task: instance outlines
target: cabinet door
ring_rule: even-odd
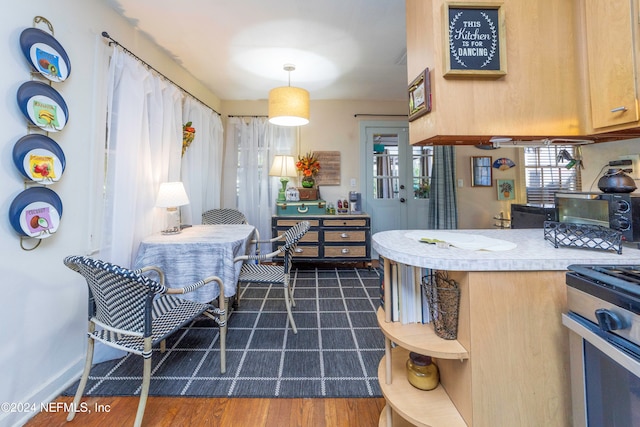
[[[631,2],[627,0],[585,0],[587,56],[592,123],[594,129],[636,122],[638,121],[638,108],[636,102],[636,84],[633,46],[632,15]]]

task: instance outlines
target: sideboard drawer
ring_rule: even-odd
[[[305,242],[318,243],[319,241],[319,232],[317,231],[311,230],[306,233],[299,242]],[[278,236],[280,236],[284,234],[285,230],[278,230]]]
[[[319,225],[319,220],[315,220],[295,219],[277,219],[276,222],[276,226],[281,227],[290,227],[294,226],[300,222],[303,221],[307,221],[310,223],[310,227],[318,227]]]
[[[319,246],[302,245],[298,245],[294,251],[294,257],[315,258],[319,257]]]
[[[324,254],[325,258],[347,258],[351,257],[358,258],[365,257],[367,253],[366,246],[324,246]]]
[[[363,227],[367,226],[367,219],[323,219],[323,226],[328,227]]]
[[[348,230],[341,231],[324,231],[324,242],[366,242],[366,233],[364,230],[360,231]]]

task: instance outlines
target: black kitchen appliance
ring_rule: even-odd
[[[640,265],[571,265],[566,275],[568,312],[562,315],[562,322],[570,331],[569,337],[574,426],[640,426]]]
[[[544,221],[556,221],[556,209],[551,205],[518,204],[511,204],[511,229],[538,228],[543,228]]]
[[[623,240],[630,242],[640,242],[640,197],[627,193],[601,193],[579,192],[556,192],[555,197],[555,206],[557,210],[557,222],[598,225],[622,232]]]

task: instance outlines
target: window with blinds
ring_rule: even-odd
[[[569,160],[575,157],[575,148],[571,146],[552,145],[544,147],[524,147],[524,161],[527,203],[534,204],[554,204],[554,193],[561,190],[581,191],[581,177],[580,170],[575,162]]]

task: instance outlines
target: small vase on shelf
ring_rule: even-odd
[[[313,188],[315,184],[315,181],[313,177],[311,176],[304,176],[301,181],[302,187],[307,188]]]

